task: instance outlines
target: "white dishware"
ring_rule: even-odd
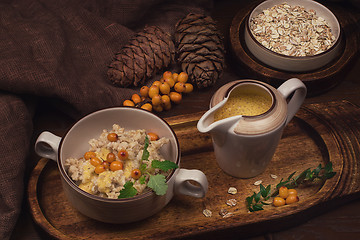
[[[210,133],[212,137],[213,145],[218,166],[231,176],[242,178],[250,178],[256,176],[265,170],[272,158],[274,154],[285,127],[297,112],[306,97],[306,88],[302,81],[293,77],[285,82],[277,89],[265,83],[254,80],[240,80],[228,83],[217,90],[212,99],[210,104],[210,108],[199,120],[197,126],[198,130],[203,133]],[[271,98],[271,106],[267,111],[262,114],[253,116],[246,116],[238,115],[215,121],[214,117],[217,111],[223,107],[231,96],[232,92],[239,88],[244,88],[245,91],[255,92],[264,96]]]
[[[153,215],[165,207],[175,194],[183,194],[198,198],[204,197],[208,189],[208,182],[204,173],[199,170],[189,170],[180,168],[180,158],[181,153],[178,140],[175,133],[167,123],[167,122],[154,114],[145,110],[131,107],[115,107],[97,111],[86,116],[75,123],[62,138],[46,131],[40,134],[35,145],[35,150],[38,155],[56,161],[60,172],[63,189],[68,200],[75,208],[83,214],[91,218],[101,221],[111,223],[125,223],[137,221]],[[160,148],[161,155],[167,160],[175,162],[179,168],[170,173],[167,179],[168,190],[164,195],[157,195],[152,191],[148,191],[130,198],[118,199],[110,199],[93,195],[80,189],[67,173],[64,163],[67,158],[73,157],[80,158],[89,148],[88,141],[99,136],[103,129],[111,129],[113,124],[117,124],[125,128],[126,131],[131,130],[144,129],[148,132],[155,132],[161,137],[167,138],[171,141]],[[197,183],[195,186],[192,181]]]

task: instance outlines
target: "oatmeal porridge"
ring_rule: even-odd
[[[120,192],[127,187],[135,193],[133,195],[142,193],[148,186],[149,179],[156,174],[161,174],[164,180],[166,175],[170,172],[169,168],[165,169],[161,169],[154,167],[154,162],[161,163],[167,162],[160,153],[160,148],[165,144],[169,144],[169,139],[163,137],[159,138],[155,133],[147,133],[144,129],[124,131],[126,130],[115,123],[111,130],[103,130],[98,139],[93,139],[89,140],[89,150],[81,158],[68,158],[65,162],[65,168],[68,174],[75,183],[83,190],[94,195],[103,197],[116,199],[121,197]]]

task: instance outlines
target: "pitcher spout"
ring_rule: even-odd
[[[231,117],[223,119],[216,121],[214,120],[214,116],[217,110],[223,106],[226,103],[227,99],[226,97],[225,99],[207,111],[199,120],[197,124],[197,128],[200,132],[205,133],[210,133],[215,131],[219,133],[223,132],[225,135],[229,130],[230,129],[234,129],[234,128],[237,123],[242,117],[241,115]]]

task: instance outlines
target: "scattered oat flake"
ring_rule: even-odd
[[[223,218],[228,212],[228,210],[226,209],[222,209],[219,211],[219,216],[220,214]]]
[[[256,186],[260,185],[263,181],[261,180],[259,180],[255,182],[254,185]]]
[[[237,200],[235,199],[230,199],[226,201],[226,204],[229,206],[235,206],[237,204]]]
[[[270,174],[271,178],[275,179],[279,176],[273,174]]]
[[[231,217],[233,214],[234,213],[229,212],[227,213],[221,217],[226,218]]]
[[[234,194],[233,195],[237,193],[237,189],[235,187],[231,187],[228,189],[228,193],[230,194]]]
[[[212,211],[208,209],[204,209],[203,211],[203,215],[206,217],[211,217],[212,215]]]

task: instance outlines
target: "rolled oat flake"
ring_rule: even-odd
[[[203,211],[203,215],[206,217],[211,217],[212,215],[212,211],[208,209],[204,209]]]
[[[228,193],[230,194],[234,194],[233,195],[237,193],[237,189],[235,187],[231,187],[228,189]]]
[[[250,30],[257,41],[270,50],[283,55],[300,57],[305,56],[313,56],[328,50],[335,42],[335,38],[328,23],[321,17],[317,16],[315,10],[311,9],[307,10],[302,6],[291,6],[287,3],[283,3],[264,10],[259,14],[251,19],[250,20]]]

